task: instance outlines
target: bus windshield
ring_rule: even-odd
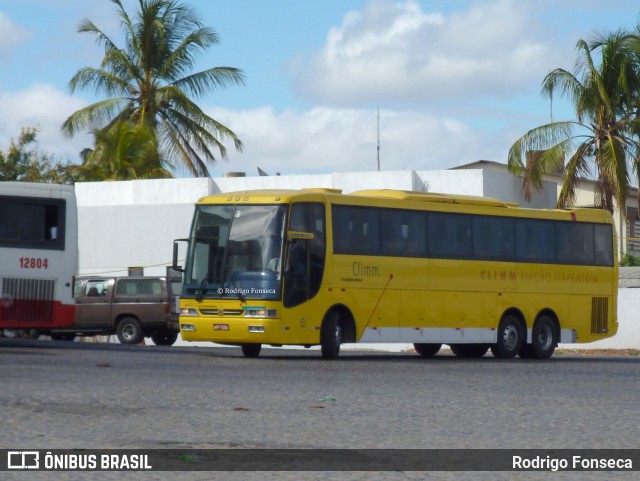
[[[197,206],[190,238],[190,245],[186,263],[185,280],[182,294],[187,297],[205,298],[238,298],[243,301],[247,299],[279,299],[281,295],[281,273],[286,207],[274,205],[214,205],[216,206]]]

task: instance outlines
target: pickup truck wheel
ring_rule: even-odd
[[[174,344],[178,336],[178,332],[169,330],[157,330],[150,336],[155,345],[162,346],[170,346]]]
[[[117,327],[117,336],[121,344],[136,344],[140,343],[144,336],[140,323],[135,318],[127,317],[120,321]]]

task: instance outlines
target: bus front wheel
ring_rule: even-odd
[[[171,330],[166,329],[162,330],[157,330],[150,336],[155,345],[162,346],[172,346],[176,341],[178,337],[178,332]]]
[[[342,327],[339,321],[339,315],[337,312],[333,312],[325,318],[322,324],[321,331],[321,351],[323,359],[334,359],[339,356],[341,341],[342,343]]]
[[[259,356],[261,349],[262,344],[243,344],[241,347],[244,356],[250,358],[255,358]]]
[[[519,352],[523,342],[523,331],[519,319],[515,316],[510,314],[504,317],[500,323],[498,330],[496,344],[491,347],[491,350],[495,357],[506,359],[515,357]]]

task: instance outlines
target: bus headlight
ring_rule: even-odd
[[[255,318],[278,318],[276,309],[252,308],[248,307],[249,308],[245,308],[244,317]]]
[[[182,331],[184,331],[195,332],[196,330],[195,326],[190,324],[181,324],[180,327]]]
[[[188,308],[182,307],[179,312],[180,316],[194,316],[192,317],[198,316],[198,312],[197,309],[193,308]]]

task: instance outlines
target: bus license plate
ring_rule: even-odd
[[[221,331],[229,331],[229,325],[227,324],[214,324],[213,326],[214,330]]]

